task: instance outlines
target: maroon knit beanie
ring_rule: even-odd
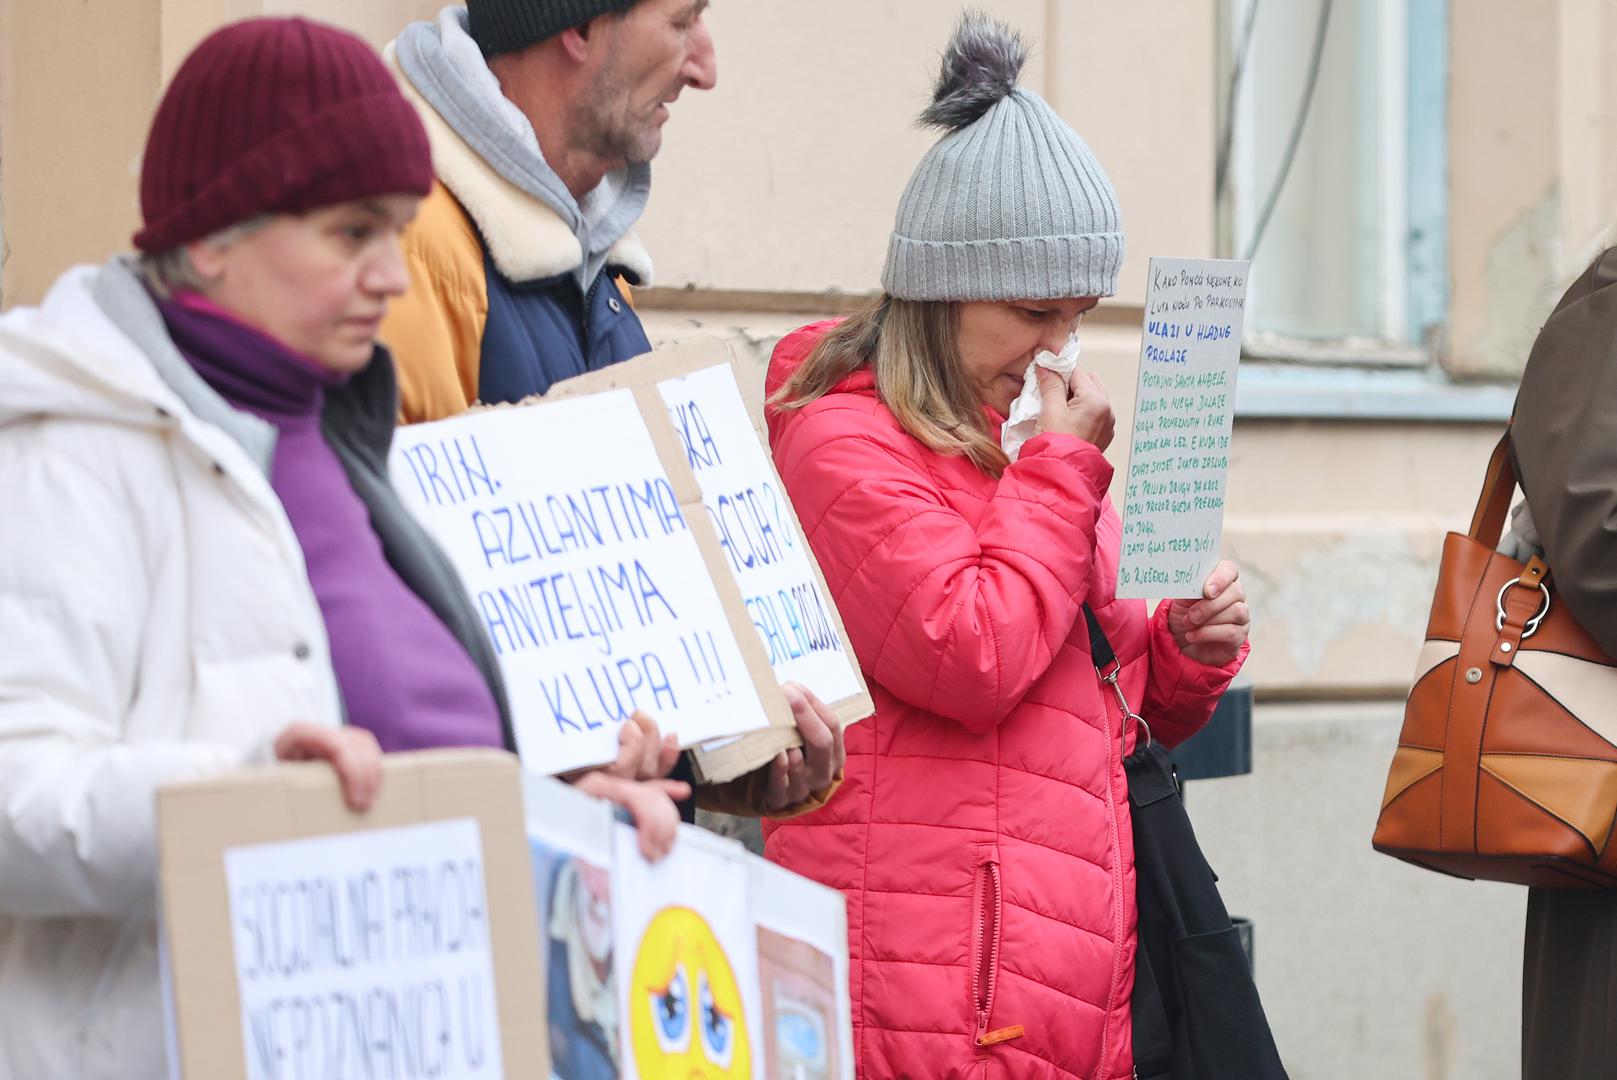
[[[424,126],[376,53],[358,36],[301,18],[265,18],[234,23],[210,35],[186,58],[163,97],[149,135],[141,173],[141,206],[145,226],[133,237],[136,247],[150,254],[169,250],[265,213],[299,213],[361,198],[392,194],[427,195],[434,177]]]

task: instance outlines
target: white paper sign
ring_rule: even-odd
[[[748,854],[737,843],[685,826],[672,853],[654,865],[644,861],[632,826],[617,826],[614,896],[625,1080],[699,1076],[721,1080],[750,1080],[758,1075],[764,1047],[758,1029],[758,977],[756,932],[752,914]]]
[[[501,1042],[489,934],[481,834],[476,820],[465,819],[231,849],[224,855],[248,1075],[252,1080],[307,1076],[342,1078],[429,1075],[449,1079],[502,1077]]]
[[[843,895],[759,858],[749,860],[758,937],[762,1038],[765,1062],[764,1076],[811,1080],[854,1080],[846,905]]]
[[[551,774],[613,760],[621,721],[638,708],[646,711],[686,746],[763,727],[767,718],[703,559],[630,391],[617,391],[515,409],[493,410],[399,430],[390,462],[394,485],[453,560],[495,645],[507,685],[519,750],[527,768]]]
[[[729,365],[721,364],[658,384],[689,462],[701,485],[704,500],[731,569],[778,679],[802,684],[828,703],[859,694],[862,689],[797,528],[786,494],[780,488]]]
[[[551,1080],[600,1080],[620,1075],[621,1040],[615,957],[616,926],[612,909],[612,873],[615,827],[612,805],[584,795],[559,781],[531,775],[524,777],[526,824],[532,858],[546,976]]]
[[[1204,580],[1219,560],[1236,380],[1242,338],[1249,263],[1235,261],[1152,258],[1130,459],[1126,482],[1118,597],[1183,598],[1198,596]]]

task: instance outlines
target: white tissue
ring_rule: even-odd
[[[1079,337],[1075,333],[1067,341],[1059,355],[1041,349],[1026,371],[1023,389],[1012,405],[1001,431],[1002,448],[1011,460],[1016,460],[1023,444],[1038,433],[1038,418],[1042,409],[1042,399],[1037,382],[1037,368],[1044,367],[1068,379],[1076,368],[1080,353]]]

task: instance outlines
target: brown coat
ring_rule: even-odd
[[[1566,292],[1535,340],[1518,394],[1512,438],[1516,468],[1561,599],[1608,654],[1617,655],[1617,249],[1606,249]]]
[[[1518,396],[1512,438],[1516,469],[1561,600],[1609,654],[1617,655],[1617,247],[1606,250],[1568,289],[1534,343]],[[1524,956],[1522,1074],[1525,1080],[1593,1080],[1611,1077],[1617,1055],[1617,892],[1533,889],[1529,894]]]

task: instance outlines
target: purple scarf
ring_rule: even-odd
[[[386,751],[459,746],[503,746],[501,724],[492,693],[461,643],[388,564],[366,508],[319,428],[326,390],[343,385],[347,377],[327,370],[197,294],[187,292],[158,304],[174,343],[202,378],[233,406],[257,416],[278,430],[269,479],[287,514],[305,556],[308,575],[327,627],[333,665],[350,723],[372,731]]]

